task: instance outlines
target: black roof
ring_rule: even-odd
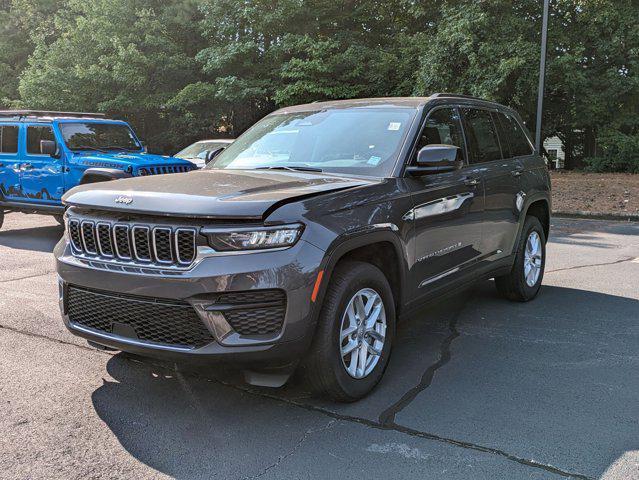
[[[272,113],[290,113],[312,111],[324,109],[354,108],[359,107],[379,107],[383,106],[400,107],[411,107],[415,108],[423,106],[430,102],[440,99],[468,100],[479,105],[508,108],[494,102],[467,95],[447,93],[435,93],[431,95],[423,97],[391,97],[369,98],[337,100],[322,101],[307,104],[284,107]]]
[[[35,110],[27,110],[0,110],[0,119],[7,118],[16,118],[20,119],[30,117],[41,118],[39,117],[52,118],[102,118],[106,115],[102,113],[70,112],[57,111]]]

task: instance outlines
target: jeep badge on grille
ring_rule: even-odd
[[[133,201],[133,199],[131,197],[127,196],[120,196],[115,199],[115,203],[120,203],[128,205],[132,203]]]

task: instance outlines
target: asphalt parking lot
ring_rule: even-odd
[[[114,478],[329,479],[406,479],[638,479],[639,471],[639,224],[554,219],[545,280],[539,298],[528,304],[509,303],[497,297],[490,281],[429,307],[400,325],[395,351],[385,378],[371,396],[357,404],[339,405],[312,398],[299,380],[280,390],[259,389],[242,384],[237,373],[220,367],[194,370],[96,351],[65,330],[59,317],[52,250],[62,231],[51,217],[8,214],[0,239],[0,478]]]

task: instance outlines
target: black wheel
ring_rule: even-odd
[[[518,242],[515,261],[511,272],[507,275],[495,278],[495,282],[498,292],[510,300],[524,302],[531,300],[537,295],[541,285],[544,273],[546,252],[546,239],[542,225],[537,217],[528,216],[525,221],[521,237]]]
[[[0,228],[1,230],[4,220],[4,212],[1,208],[0,210]]]
[[[363,262],[347,261],[337,266],[330,281],[324,300],[312,346],[304,365],[306,378],[314,392],[338,401],[351,402],[362,398],[372,390],[380,380],[388,364],[395,332],[395,307],[391,288],[385,276],[376,266]]]
[[[64,226],[64,215],[54,215],[54,217],[57,222],[60,226]]]

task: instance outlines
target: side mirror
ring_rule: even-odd
[[[54,157],[56,154],[57,150],[57,146],[55,141],[47,140],[40,140],[40,153],[44,155],[48,155]]]
[[[205,159],[206,164],[210,163],[210,162],[226,148],[223,147],[219,147],[213,150],[207,151]]]
[[[419,150],[417,157],[417,166],[408,166],[407,171],[412,174],[417,175],[433,174],[449,172],[457,170],[462,167],[462,162],[458,159],[460,147],[450,145],[428,145]]]

